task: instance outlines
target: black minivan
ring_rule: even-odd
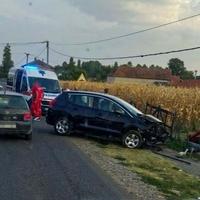
[[[51,107],[48,111],[46,118],[47,123],[54,126],[56,133],[60,135],[69,135],[76,130],[86,131],[99,136],[111,138],[117,138],[121,140],[126,147],[131,148],[137,148],[146,143],[151,143],[164,142],[169,135],[169,134],[164,125],[160,120],[150,115],[146,115],[130,104],[123,100],[117,97],[110,95],[101,93],[82,91],[65,91],[51,102]]]

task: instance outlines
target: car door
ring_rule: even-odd
[[[120,135],[126,125],[130,120],[130,117],[124,109],[117,103],[112,101],[110,107],[109,114],[108,112],[109,122],[109,126],[108,128],[111,133],[115,136],[116,136]]]
[[[116,136],[120,134],[127,120],[127,113],[117,104],[111,100],[103,97],[96,97],[95,100],[94,104],[95,116],[91,121],[89,121],[90,126],[92,126],[97,130],[99,130],[99,134],[100,133],[104,135],[111,134],[117,135]]]
[[[94,117],[92,118],[90,118],[89,123],[88,121],[90,127],[92,127],[95,131],[96,129],[96,133],[99,134],[103,135],[107,134],[109,125],[109,111],[108,113],[109,107],[109,101],[106,100],[106,99],[99,97],[96,96],[94,99],[94,104],[93,108],[94,112]]]
[[[91,96],[86,94],[73,94],[73,93],[68,95],[68,100],[70,104],[70,108],[74,123],[76,129],[84,130],[93,128],[92,126],[91,128],[88,122],[89,121],[93,118],[94,118],[94,112],[95,114],[93,107],[93,101],[94,97]]]

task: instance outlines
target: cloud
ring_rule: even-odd
[[[72,5],[80,9],[80,11],[88,14],[89,15],[94,16],[97,20],[110,21],[124,21],[124,19],[128,19],[129,15],[130,17],[131,12],[127,12],[123,7],[123,4],[127,4],[125,3],[132,1],[130,0],[122,0],[124,1],[118,0],[103,0],[99,1],[89,0],[85,1],[79,0],[66,0]]]
[[[91,0],[64,0],[76,7],[82,12],[86,14],[94,17],[98,20],[109,21],[113,21],[121,25],[125,23],[129,25],[138,25],[142,26],[156,24],[160,24],[175,20],[189,15],[193,13],[195,9],[200,8],[200,0],[122,0],[101,0],[97,1]]]
[[[2,28],[0,31],[1,38],[0,42],[15,41],[39,41],[48,40],[61,43],[68,43],[97,40],[128,33],[151,27],[157,25],[182,18],[197,13],[200,8],[200,0],[41,0],[32,0],[32,6],[29,5],[30,0],[0,0],[0,24]],[[168,50],[196,46],[199,39],[200,31],[200,18],[193,19],[137,35],[121,39],[89,46],[66,46],[62,47],[51,44],[51,47],[59,50],[67,54],[80,56],[95,57],[130,55]],[[169,57],[185,55],[181,57],[185,61],[188,66],[198,65],[195,55],[198,57],[198,51],[191,54],[177,54],[173,55],[139,59],[131,62],[134,62],[150,64],[154,63],[166,66]],[[16,47],[12,50],[21,52],[28,51],[34,54],[41,51],[42,46],[32,46],[28,47]],[[57,64],[68,58],[51,53],[51,60],[52,64]],[[14,56],[15,60],[20,60],[19,56]],[[91,51],[86,51],[88,47]]]
[[[21,20],[27,20],[27,19],[31,20],[31,21],[36,23],[40,23],[45,24],[43,23],[48,23],[49,19],[46,17],[44,15],[32,12],[31,13],[27,3],[27,7],[22,6],[22,4],[20,4],[13,0],[1,0],[0,12],[0,16],[14,21]]]

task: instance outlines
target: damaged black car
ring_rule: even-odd
[[[65,91],[51,102],[51,106],[47,113],[46,120],[48,124],[53,125],[56,133],[60,135],[70,135],[76,131],[80,131],[84,133],[91,133],[96,136],[110,139],[111,138],[120,140],[123,144],[125,146],[129,148],[138,148],[145,144],[155,144],[159,142],[163,142],[169,137],[169,133],[166,128],[163,122],[151,115],[144,114],[132,105],[121,99],[117,97],[107,94],[93,92],[81,91]]]

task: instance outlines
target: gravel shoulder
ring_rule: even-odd
[[[128,169],[126,166],[120,164],[119,162],[120,161],[113,158],[107,156],[102,153],[102,149],[89,140],[87,140],[84,138],[77,137],[73,137],[69,139],[76,145],[86,154],[94,161],[105,171],[112,176],[113,179],[120,185],[132,196],[134,200],[165,200],[165,197],[158,191],[156,187],[147,184],[143,182],[139,176],[137,174],[130,171]]]

